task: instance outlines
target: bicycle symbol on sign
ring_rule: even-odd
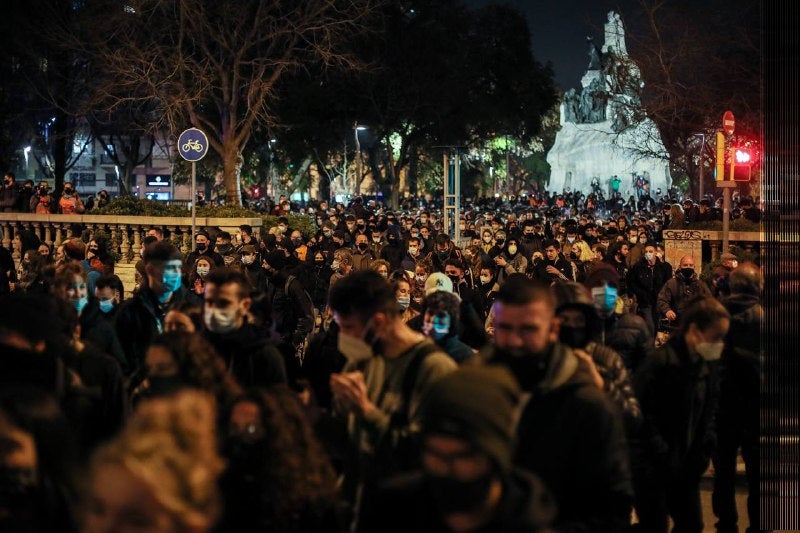
[[[182,151],[187,152],[193,150],[199,153],[203,151],[203,145],[197,140],[191,139],[182,145]]]

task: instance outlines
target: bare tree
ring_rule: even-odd
[[[694,193],[701,164],[709,170],[704,174],[710,179],[714,163],[712,146],[706,145],[720,127],[722,112],[731,108],[737,116],[737,131],[756,137],[761,116],[759,93],[758,2],[754,0],[738,0],[722,9],[690,2],[668,2],[664,0],[639,0],[636,10],[624,13],[631,57],[622,58],[611,55],[603,61],[616,86],[614,91],[623,97],[610,96],[620,118],[616,131],[633,133],[634,143],[625,147],[637,156],[667,158],[674,169],[696,179],[689,180],[690,193]],[[645,117],[652,119],[657,128],[640,127]],[[660,149],[660,138],[667,153]]]
[[[87,46],[85,41],[74,42],[74,46],[84,46],[96,69],[105,73],[106,84],[98,90],[98,100],[110,111],[133,102],[146,102],[153,106],[159,119],[152,127],[168,129],[173,136],[188,124],[206,131],[210,146],[222,159],[227,202],[238,205],[241,200],[240,176],[243,152],[257,123],[274,123],[272,107],[278,94],[280,81],[288,73],[314,63],[353,69],[359,66],[342,44],[366,28],[366,20],[376,0],[251,0],[244,2],[209,0],[137,0],[123,4],[111,2],[93,14],[103,18],[101,38]]]

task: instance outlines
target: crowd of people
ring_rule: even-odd
[[[348,206],[323,203],[308,208],[316,228],[309,234],[293,227],[282,212],[272,228],[202,229],[195,234],[191,252],[183,256],[164,227],[150,227],[137,260],[135,287],[125,287],[114,271],[114,245],[101,234],[70,238],[55,250],[31,237],[23,240],[19,265],[0,247],[0,531],[268,531],[285,532],[339,531],[566,532],[663,531],[702,532],[700,482],[714,460],[713,505],[719,531],[739,531],[735,492],[737,455],[741,452],[747,467],[749,531],[758,528],[758,410],[762,273],[757,265],[725,252],[708,283],[698,277],[699,258],[686,255],[673,265],[666,261],[661,232],[714,212],[711,206],[673,203],[618,206],[602,213],[579,195],[554,195],[545,200],[466,210],[451,240],[436,209],[386,210],[357,198]]]
[[[21,183],[17,182],[15,174],[11,172],[6,172],[0,185],[0,212],[11,212],[45,214],[55,213],[71,215],[76,214],[84,214],[96,208],[103,208],[111,201],[111,197],[107,191],[103,190],[99,191],[96,196],[92,194],[86,196],[86,201],[82,200],[75,184],[71,182],[66,182],[58,199],[47,181],[41,181],[38,185],[29,179]]]

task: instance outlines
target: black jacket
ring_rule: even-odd
[[[682,336],[673,336],[667,343],[656,350],[653,356],[644,361],[634,377],[634,387],[642,409],[643,421],[639,445],[658,471],[674,476],[680,476],[698,481],[705,470],[714,448],[716,439],[714,421],[718,391],[718,373],[716,368],[695,355],[691,355]]]
[[[517,428],[518,441],[515,464],[538,474],[555,496],[558,513],[554,528],[561,532],[594,531],[614,532],[627,530],[633,493],[624,426],[620,412],[593,382],[585,365],[564,345],[556,344],[550,352],[546,376],[524,405]]]
[[[547,266],[555,266],[558,271],[566,277],[566,281],[573,281],[573,272],[571,263],[560,257],[555,262],[551,261],[545,258],[539,261],[535,266],[533,270],[535,279],[542,280],[549,283],[563,279],[558,276],[547,272]]]
[[[720,391],[720,413],[734,418],[757,430],[759,421],[759,399],[761,379],[760,342],[760,330],[764,312],[757,295],[735,294],[722,301],[732,316],[721,360]]]
[[[221,334],[208,331],[204,332],[204,336],[215,348],[225,361],[229,371],[242,387],[266,387],[280,383],[286,383],[287,379],[284,361],[281,355],[268,339],[268,332],[258,328],[252,324],[246,322],[241,328],[232,332]]]
[[[629,371],[633,374],[642,360],[646,359],[653,350],[653,339],[644,320],[640,316],[630,313],[618,314],[614,313],[603,321],[603,327],[601,333],[601,342],[619,353]]]
[[[79,321],[81,328],[81,340],[91,343],[98,350],[114,358],[120,366],[121,370],[124,372],[130,371],[130,365],[128,361],[115,331],[114,326],[104,315],[100,310],[98,300],[91,296],[88,303],[79,317]]]
[[[628,271],[627,278],[627,288],[630,294],[636,297],[638,307],[643,309],[646,308],[652,309],[656,304],[659,291],[663,286],[672,276],[672,267],[668,264],[657,259],[652,267],[643,257]]]
[[[125,360],[128,368],[125,373],[127,377],[133,377],[130,387],[136,387],[138,380],[144,377],[144,361],[147,349],[158,334],[163,331],[163,321],[169,307],[177,303],[185,301],[189,296],[189,292],[185,287],[181,287],[173,293],[169,301],[165,304],[161,304],[156,296],[147,286],[143,286],[133,297],[123,302],[119,307],[115,321],[116,333],[125,355]]]
[[[657,300],[657,309],[662,318],[666,312],[670,310],[674,311],[679,319],[684,311],[696,300],[713,295],[707,285],[694,274],[688,280],[679,271],[675,276],[666,282],[659,292]]]
[[[422,532],[431,533],[446,533],[450,531],[442,519],[437,509],[424,473],[418,471],[389,478],[374,492],[365,494],[358,530],[365,533],[379,532],[392,533]],[[515,469],[504,483],[504,492],[500,503],[490,522],[475,533],[534,533],[538,531],[547,531],[556,511],[553,501],[541,480],[522,469]]]

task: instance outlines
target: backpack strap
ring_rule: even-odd
[[[403,427],[409,423],[410,415],[411,396],[418,377],[421,366],[424,360],[430,355],[441,350],[434,342],[425,340],[421,342],[414,347],[415,352],[412,357],[404,374],[402,384],[402,406],[399,410],[392,414],[390,422],[390,427]]]

